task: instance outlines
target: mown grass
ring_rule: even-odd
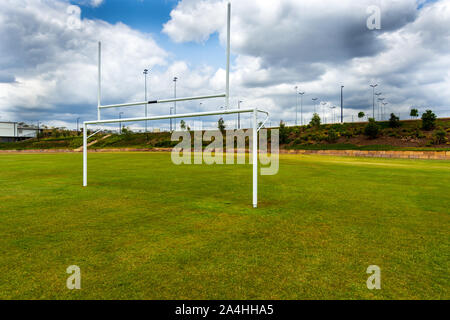
[[[0,155],[0,299],[353,299],[449,299],[450,189],[450,163],[443,161],[349,158],[282,155],[279,175],[260,177],[260,208],[251,209],[251,166],[234,165],[212,166],[176,166],[171,163],[170,154],[118,153],[116,154],[89,154],[89,187],[81,188],[81,154]],[[366,286],[368,265],[379,265],[382,273],[382,290],[370,291]],[[68,265],[79,265],[82,275],[81,290],[70,291],[66,287]]]

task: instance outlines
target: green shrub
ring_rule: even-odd
[[[282,144],[286,144],[288,143],[288,139],[289,131],[286,127],[283,121],[281,119],[279,129],[279,142]]]
[[[433,143],[437,145],[446,143],[448,140],[446,136],[447,135],[446,130],[445,132],[442,128],[440,129],[434,133],[433,138]]]
[[[422,128],[427,131],[432,130],[435,128],[436,124],[436,116],[431,110],[427,110],[422,116]]]
[[[377,137],[379,133],[379,127],[378,125],[373,118],[370,118],[369,121],[364,130],[364,134],[370,138],[373,139],[377,138]]]
[[[394,113],[391,113],[389,121],[389,127],[392,128],[396,128],[400,127],[401,123],[400,122],[399,116],[398,118]]]
[[[316,127],[316,128],[320,127],[321,121],[320,116],[316,113],[315,112],[310,122],[310,124],[312,127]]]
[[[330,143],[334,143],[338,141],[339,137],[339,134],[333,129],[331,129],[328,133],[326,140]]]

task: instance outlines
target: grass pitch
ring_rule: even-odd
[[[0,299],[432,299],[450,299],[449,259],[450,227],[450,162],[437,161],[323,157],[282,155],[279,175],[260,177],[260,209],[251,209],[251,166],[228,165],[216,166],[174,166],[166,153],[89,154],[89,186],[82,189],[82,154],[0,155]],[[66,268],[77,264],[81,269],[81,290],[68,290]],[[367,290],[368,265],[378,265],[381,269],[381,290]]]

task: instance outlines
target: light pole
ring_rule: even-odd
[[[174,99],[176,99],[177,92],[176,91],[176,86],[178,78],[176,77],[175,76],[173,80],[174,84]],[[176,101],[174,101],[174,105],[173,108],[175,116],[177,114],[176,109]],[[176,121],[174,118],[174,127],[175,127],[174,129],[176,130]]]
[[[312,99],[314,106],[314,113],[316,113],[316,100],[317,102],[318,98],[312,98]]]
[[[77,136],[79,133],[79,123],[80,117],[78,117],[76,123],[77,121]]]
[[[344,123],[343,116],[343,90],[344,86],[342,84],[341,86],[341,107],[340,105],[341,109],[341,123]]]
[[[238,113],[238,129],[240,129],[240,113]],[[240,100],[238,102],[238,109],[240,109],[240,104],[244,102]]]
[[[299,92],[299,94],[301,97],[301,124],[303,127],[303,94],[304,96],[305,92]]]
[[[295,125],[297,125],[297,118],[298,102],[298,94],[297,96],[298,90],[298,86],[295,86],[295,90],[296,102],[295,121]]]
[[[334,123],[335,121],[335,115],[334,110],[336,107],[334,106],[330,106],[332,107],[328,107],[330,108],[332,112],[332,116],[331,123]]]
[[[382,105],[383,105],[383,109],[382,113],[385,114],[386,110],[385,109],[387,104],[388,106],[388,103],[387,102],[383,102]]]
[[[37,133],[37,140],[40,141],[40,134],[39,136],[40,130],[40,123],[38,119],[37,124],[37,130],[38,128]]]
[[[378,98],[378,102],[379,116],[380,120],[382,120],[381,117],[381,103],[386,99],[384,98]]]
[[[325,110],[324,112],[325,108],[325,105],[328,103],[326,102],[321,102],[322,106],[322,111],[323,121],[324,125],[326,121],[325,116]]]
[[[381,107],[380,106],[380,102],[378,100],[381,98],[379,97],[383,94],[380,92],[376,92],[375,94],[377,97],[377,105],[378,103],[377,108]]]
[[[172,115],[173,111],[173,106],[171,106],[169,110],[170,111],[170,115]],[[172,131],[172,117],[170,120],[170,131]]]
[[[200,130],[202,130],[202,123],[200,119],[202,118],[200,117],[198,117],[199,127],[200,125]],[[201,101],[199,104],[199,112],[201,112],[203,103]]]
[[[149,71],[148,69],[144,69],[144,72],[143,72],[145,80],[145,100],[143,101],[147,101],[147,75]],[[146,104],[145,107],[145,117],[149,116],[148,115],[148,104]],[[147,132],[147,119],[145,122],[145,132]]]
[[[119,124],[119,134],[122,134],[122,126],[120,121]],[[120,112],[119,115],[119,119],[121,119],[121,117],[123,113],[124,112]]]
[[[373,117],[375,120],[375,87],[379,86],[377,85],[379,84],[373,84],[375,85],[370,85],[371,88],[372,86],[373,92]]]

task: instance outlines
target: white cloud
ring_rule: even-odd
[[[415,0],[378,1],[382,8],[382,31],[369,31],[366,27],[366,6],[373,1],[340,1],[250,0],[232,2],[232,50],[234,55],[231,78],[231,102],[235,106],[238,99],[245,100],[243,105],[263,107],[272,113],[272,124],[281,120],[293,120],[295,116],[294,86],[298,84],[305,93],[304,100],[306,119],[313,113],[312,97],[338,105],[340,85],[345,85],[345,104],[354,114],[361,110],[368,111],[371,103],[371,90],[367,85],[375,80],[390,103],[391,111],[406,112],[411,105],[417,105],[422,109],[429,106],[442,115],[445,109],[450,116],[450,34],[450,0],[443,0],[429,4],[419,11]],[[79,29],[68,28],[67,2],[36,0],[3,0],[0,4],[0,109],[2,117],[16,120],[37,119],[47,121],[51,119],[66,123],[81,115],[85,121],[96,116],[96,75],[97,40],[103,40],[103,103],[111,103],[143,100],[143,68],[150,68],[149,83],[150,98],[164,98],[172,96],[174,75],[178,77],[178,96],[185,96],[223,92],[225,79],[224,66],[191,66],[188,61],[173,61],[173,54],[165,50],[148,34],[140,32],[120,23],[114,25],[98,20],[83,20]],[[223,46],[225,37],[226,1],[182,0],[171,14],[171,18],[162,29],[176,42],[205,42],[214,33],[218,32]],[[177,104],[179,112],[199,110],[199,102]],[[203,102],[203,110],[218,109],[224,102],[220,99]],[[170,105],[157,105],[149,109],[152,114],[168,113]],[[140,115],[143,110],[124,108],[126,115]],[[108,111],[105,116],[117,115],[117,111]]]
[[[420,11],[417,6],[426,2],[413,0],[380,1],[364,0],[359,1],[343,0],[335,1],[323,0],[307,1],[285,0],[279,1],[255,0],[251,1],[232,1],[232,50],[235,55],[235,64],[232,76],[233,93],[254,102],[261,98],[269,98],[271,107],[275,114],[290,120],[294,119],[295,100],[292,88],[297,84],[306,92],[305,101],[309,115],[313,109],[311,98],[318,97],[323,100],[339,105],[340,84],[345,84],[346,106],[355,110],[368,109],[371,101],[371,92],[368,85],[374,81],[380,84],[379,88],[389,100],[392,111],[406,113],[411,105],[417,105],[423,110],[426,106],[450,116],[450,98],[448,90],[441,90],[449,85],[450,43],[449,33],[450,15],[450,0],[444,0],[426,4]],[[217,31],[223,44],[225,39],[225,1],[182,0],[171,14],[171,19],[164,27],[164,32],[177,42],[203,41]],[[367,15],[366,8],[373,3],[381,7],[382,30],[378,31],[368,30],[366,26]]]

